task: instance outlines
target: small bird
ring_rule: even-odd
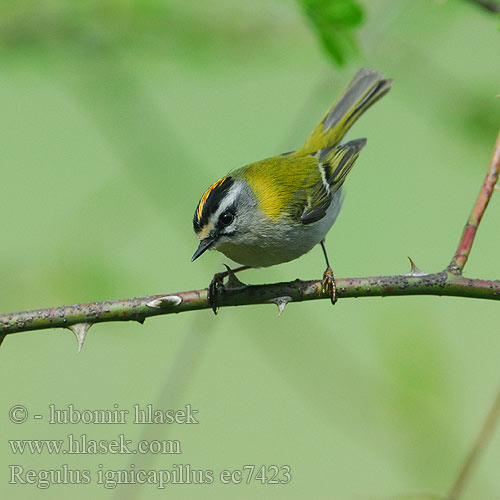
[[[328,292],[333,305],[337,298],[335,282],[324,243],[325,237],[340,211],[343,199],[341,188],[367,139],[359,139],[341,143],[343,137],[359,116],[391,89],[392,80],[384,78],[382,73],[363,67],[356,74],[342,94],[327,112],[300,149],[250,164],[233,171],[210,186],[205,192],[198,203],[193,220],[194,230],[201,242],[192,258],[192,262],[209,249],[215,249],[243,266],[233,271],[276,265],[296,259],[309,251],[319,243],[322,247],[327,267],[323,277],[323,294]],[[215,314],[217,311],[217,295],[223,279],[229,273],[217,273],[209,286],[209,299]]]

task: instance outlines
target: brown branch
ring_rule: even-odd
[[[468,258],[479,224],[498,182],[500,159],[500,133],[498,134],[489,169],[477,199],[474,205],[462,235],[457,251],[448,268],[450,272],[461,275]],[[448,500],[458,500],[464,491],[467,482],[492,436],[500,416],[500,388],[489,413],[472,448],[463,465],[449,493]]]
[[[463,491],[467,481],[470,477],[480,457],[491,438],[500,417],[500,387],[490,410],[485,420],[477,438],[469,454],[466,459],[456,480],[451,489],[448,500],[458,500]]]
[[[0,315],[0,332],[5,334],[51,328],[66,328],[76,325],[115,321],[137,321],[141,323],[148,317],[211,308],[207,295],[207,289],[203,289],[171,294],[164,294],[127,299],[80,304],[12,313]],[[388,276],[336,279],[339,298],[412,295],[427,295],[454,296],[500,300],[500,281],[472,279],[457,275],[448,271],[438,273],[426,274],[415,270],[408,274]],[[297,280],[291,282],[257,285],[250,285],[232,289],[227,288],[221,291],[217,301],[218,307],[259,304],[275,304],[279,306],[284,303],[330,298],[329,294],[322,291],[322,280],[305,281]]]
[[[456,252],[447,269],[457,274],[461,274],[470,254],[471,249],[479,224],[494,191],[499,176],[500,156],[500,134],[499,132],[493,153],[489,169],[477,199],[473,207],[464,230]]]
[[[500,154],[500,137],[499,133],[487,175],[463,233],[458,249],[448,268],[441,272],[428,274],[422,272],[413,265],[410,274],[361,278],[336,279],[339,298],[377,296],[412,295],[441,295],[500,300],[500,281],[463,278],[462,271],[468,257],[478,226],[490,199],[499,174]],[[74,305],[5,314],[0,315],[0,342],[6,334],[50,328],[69,328],[74,332],[81,347],[88,328],[95,323],[114,321],[138,321],[142,323],[147,317],[210,308],[206,289],[157,295],[128,299]],[[290,282],[222,289],[217,301],[219,307],[242,305],[275,303],[281,312],[287,303],[329,298],[328,294],[323,292],[321,281],[303,281],[297,280]]]
[[[377,296],[416,295],[441,295],[500,300],[500,281],[472,279],[461,276],[480,223],[498,180],[500,164],[500,135],[499,131],[488,172],[465,227],[456,252],[448,267],[443,272],[428,274],[421,272],[411,260],[411,273],[401,275],[340,279],[336,280],[339,298]],[[206,289],[164,295],[164,294],[112,301],[96,302],[19,312],[0,315],[0,344],[7,334],[51,328],[70,328],[76,336],[80,350],[88,330],[94,323],[114,321],[136,321],[143,323],[146,318],[151,316],[211,308]],[[281,315],[286,303],[329,298],[329,294],[323,291],[322,281],[302,281],[298,279],[291,282],[249,286],[241,284],[238,288],[227,288],[220,290],[217,302],[219,307],[272,303],[277,305]],[[451,489],[448,500],[458,500],[480,456],[491,437],[495,426],[500,417],[500,390],[471,451]]]

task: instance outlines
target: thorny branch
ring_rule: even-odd
[[[410,273],[401,275],[340,279],[336,280],[339,298],[375,296],[416,295],[441,295],[500,300],[500,281],[465,278],[462,274],[470,253],[479,224],[497,184],[500,165],[500,136],[499,132],[488,172],[464,229],[456,252],[448,267],[441,272],[428,274],[419,270],[412,261]],[[0,315],[0,344],[7,334],[50,328],[70,328],[77,338],[79,352],[83,344],[88,329],[95,323],[113,321],[128,321],[133,320],[143,323],[147,317],[210,308],[207,289],[157,295],[112,301],[98,302],[12,313]],[[329,298],[329,294],[322,291],[321,280],[305,281],[297,280],[290,282],[249,286],[245,285],[223,288],[217,301],[220,307],[242,305],[273,303],[278,305],[280,315],[287,303]],[[487,418],[446,500],[458,500],[471,473],[487,443],[500,416],[500,391]]]
[[[211,308],[207,298],[207,289],[202,289],[166,295],[157,295],[110,301],[96,302],[13,313],[0,315],[0,331],[5,334],[49,328],[68,327],[83,323],[96,323],[114,321],[137,321],[141,323],[148,317]],[[414,267],[409,274],[401,275],[358,278],[336,279],[339,298],[378,296],[417,295],[440,295],[470,297],[500,300],[500,281],[471,279],[456,275],[449,271],[430,274],[423,273]],[[256,304],[297,302],[327,298],[331,296],[322,292],[322,281],[297,281],[259,285],[250,285],[232,289],[224,288],[217,302],[219,307]]]
[[[464,230],[456,252],[449,266],[441,272],[428,274],[421,271],[412,263],[411,273],[400,275],[337,279],[338,298],[378,296],[413,295],[441,295],[500,300],[500,281],[465,278],[462,273],[467,260],[481,219],[493,192],[499,176],[500,160],[500,136],[499,132],[488,172]],[[96,323],[114,321],[137,321],[142,323],[147,317],[210,308],[206,289],[157,295],[126,299],[73,305],[4,314],[0,314],[0,342],[7,334],[51,328],[69,328],[75,333],[80,349],[89,327]],[[219,307],[273,303],[279,306],[280,314],[287,303],[329,298],[329,294],[322,291],[321,280],[303,281],[298,279],[290,282],[259,285],[244,285],[234,288],[227,287],[220,292],[217,302]]]

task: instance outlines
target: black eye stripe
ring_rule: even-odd
[[[218,184],[216,183],[215,187],[209,188],[208,193],[206,193],[198,205],[193,220],[193,224],[195,232],[199,233],[208,222],[210,216],[216,212],[222,200],[226,195],[234,182],[231,176],[227,176]],[[200,203],[201,205],[201,214],[200,211]]]

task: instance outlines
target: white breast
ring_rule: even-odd
[[[305,225],[299,222],[289,223],[285,222],[281,219],[277,221],[271,221],[262,217],[251,229],[245,237],[237,242],[229,241],[222,242],[214,247],[232,260],[240,264],[252,267],[266,267],[290,261],[302,256],[323,240],[335,221],[341,207],[343,199],[340,189],[335,194],[325,216],[317,222]]]

